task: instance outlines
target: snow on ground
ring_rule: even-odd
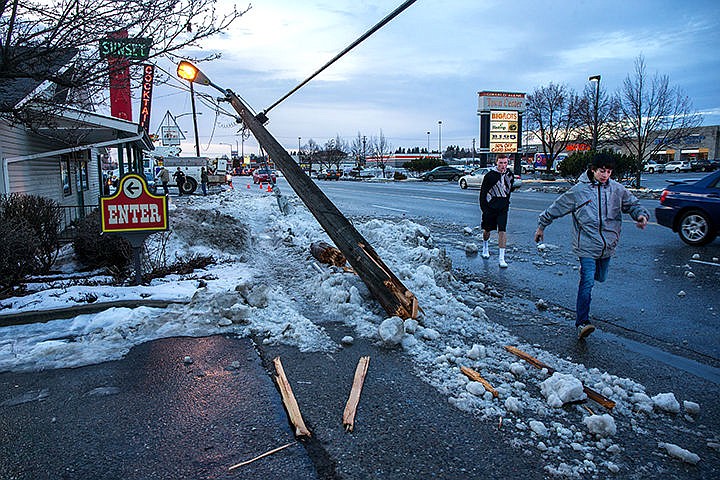
[[[440,391],[459,409],[514,430],[517,447],[541,456],[548,474],[576,478],[624,473],[618,454],[625,448],[615,437],[618,431],[642,433],[646,416],[661,417],[671,425],[682,410],[673,392],[649,396],[638,382],[562,359],[534,345],[523,344],[505,328],[488,317],[481,305],[491,301],[481,283],[460,283],[453,277],[450,261],[443,250],[436,247],[427,227],[410,221],[390,222],[375,219],[355,225],[389,267],[418,298],[424,312],[417,321],[386,318],[358,276],[318,263],[309,253],[310,242],[330,240],[294,194],[284,196],[294,208],[289,216],[280,215],[276,196],[262,189],[239,186],[216,195],[171,200],[171,222],[174,231],[167,245],[169,258],[200,253],[213,255],[218,263],[200,272],[154,280],[150,286],[109,286],[110,279],[99,274],[83,279],[36,281],[33,294],[0,302],[0,315],[65,307],[89,302],[147,299],[183,302],[164,308],[110,308],[102,312],[36,324],[0,328],[0,371],[21,371],[80,366],[120,358],[133,346],[156,338],[231,333],[259,338],[262,342],[291,344],[304,351],[330,351],[340,348],[325,332],[319,318],[345,323],[349,334],[396,345],[415,361],[417,375]],[[612,413],[592,413],[572,402],[584,398],[580,381],[618,403]],[[557,369],[554,375],[528,366],[506,352],[506,345],[514,345]],[[697,455],[674,444],[668,438],[652,454],[666,454],[686,462],[697,463]],[[476,370],[498,390],[498,399],[461,373],[461,365]],[[686,414],[696,415],[701,407],[689,399],[682,399]],[[65,270],[73,270],[71,257],[66,255]]]

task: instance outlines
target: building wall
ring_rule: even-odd
[[[67,156],[59,155],[30,160],[24,160],[7,163],[7,168],[2,170],[3,177],[0,183],[0,194],[23,193],[42,196],[56,201],[61,205],[67,206],[85,205],[99,205],[99,189],[98,169],[99,153],[97,149],[73,153]],[[4,159],[35,154],[60,149],[66,146],[54,144],[19,126],[13,126],[0,119],[0,158]],[[76,158],[87,159],[87,189],[82,191],[83,199],[78,196],[78,164]],[[68,172],[72,182],[70,195],[65,195],[61,175],[61,163],[66,158],[70,159]]]

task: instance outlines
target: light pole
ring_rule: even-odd
[[[249,129],[263,148],[271,155],[277,166],[283,173],[287,182],[307,207],[368,288],[388,314],[402,318],[416,318],[420,308],[414,295],[402,283],[383,262],[369,243],[327,197],[309,176],[305,175],[300,166],[293,160],[285,149],[264,127],[263,122],[268,122],[264,112],[255,116],[251,113],[251,109],[230,89],[225,89],[215,84],[192,64],[182,60],[177,66],[177,74],[182,78],[203,85],[210,86],[223,93],[225,98],[242,119],[243,125]]]
[[[438,143],[439,147],[438,148],[440,159],[442,162],[442,158],[441,139],[441,131],[442,121],[438,121]]]
[[[428,156],[430,153],[430,131],[427,131],[427,150]]]
[[[592,82],[596,82],[596,89],[594,99],[593,125],[592,140],[592,150],[596,152],[598,140],[598,125],[599,93],[600,87],[601,75],[593,75],[595,76],[590,76],[588,80]]]

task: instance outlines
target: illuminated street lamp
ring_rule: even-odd
[[[590,76],[588,80],[592,82],[596,82],[596,89],[594,99],[593,129],[592,136],[592,150],[596,152],[598,140],[598,108],[600,83],[601,79],[601,75],[593,75],[595,76]]]

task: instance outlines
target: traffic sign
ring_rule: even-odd
[[[144,178],[139,175],[130,173],[124,176],[120,181],[117,191],[113,196],[101,199],[102,232],[120,232],[164,231],[168,229],[167,200],[165,196],[154,195],[149,192]]]

